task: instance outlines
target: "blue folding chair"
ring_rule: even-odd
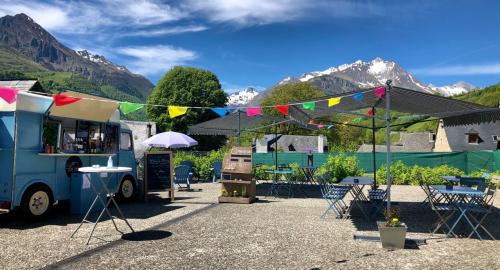
[[[180,189],[182,187],[181,184],[185,184],[187,185],[187,189],[190,189],[190,183],[192,182],[193,174],[190,167],[186,165],[180,165],[174,168],[174,184],[178,185]]]
[[[348,207],[346,203],[343,200],[349,191],[349,187],[345,186],[336,185],[328,183],[328,180],[326,175],[317,178],[320,182],[320,186],[322,197],[328,202],[328,207],[325,211],[321,216],[323,219],[329,211],[333,211],[337,218],[342,218],[345,211]]]
[[[212,170],[212,182],[214,183],[219,179],[221,178],[221,175],[222,161],[216,161],[213,163]]]
[[[387,197],[387,191],[382,189],[370,189],[368,192],[368,197],[370,201],[371,207],[370,214],[370,218],[375,219],[376,219],[379,214],[382,213],[382,208],[383,210]]]

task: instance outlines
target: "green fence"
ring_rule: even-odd
[[[500,151],[468,151],[466,152],[432,152],[392,153],[392,162],[400,160],[405,164],[410,166],[417,165],[427,167],[434,167],[445,164],[458,168],[466,173],[480,170],[493,171],[500,171]],[[278,165],[285,164],[296,163],[302,166],[307,165],[307,153],[278,153]],[[346,153],[349,155],[353,155],[357,157],[363,170],[370,173],[373,172],[373,153]],[[274,153],[253,153],[253,161],[254,165],[260,164],[265,165],[275,165],[275,159]],[[335,155],[339,153],[314,153],[314,165],[319,166],[323,165],[329,155]],[[376,152],[376,167],[378,169],[382,165],[386,163],[386,153],[382,152]]]

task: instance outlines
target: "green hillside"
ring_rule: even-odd
[[[500,100],[500,83],[487,87],[481,90],[477,90],[461,95],[454,97],[454,98],[465,101],[476,103],[487,106],[493,107],[497,107]]]
[[[104,97],[116,100],[134,102],[142,103],[138,97],[125,93],[110,85],[101,84],[101,85],[94,83],[78,75],[68,72],[59,72],[51,71],[32,61],[17,55],[15,52],[5,47],[0,47],[0,80],[37,79],[45,89],[53,93],[70,90]],[[126,116],[125,119],[138,120],[147,120],[145,112],[140,111]]]

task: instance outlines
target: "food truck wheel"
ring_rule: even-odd
[[[22,210],[27,217],[33,219],[37,219],[45,217],[50,211],[53,203],[51,192],[49,188],[43,185],[37,185],[29,188],[23,195],[21,204]]]
[[[135,193],[135,187],[134,183],[132,179],[128,177],[127,177],[122,180],[118,194],[118,199],[122,200],[123,201],[130,201]]]

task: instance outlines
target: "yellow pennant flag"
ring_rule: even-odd
[[[341,97],[334,97],[336,98],[332,98],[328,99],[328,106],[331,107],[336,105],[340,103]]]
[[[171,118],[175,118],[175,117],[183,115],[187,113],[188,107],[176,106],[168,106],[169,117]]]

